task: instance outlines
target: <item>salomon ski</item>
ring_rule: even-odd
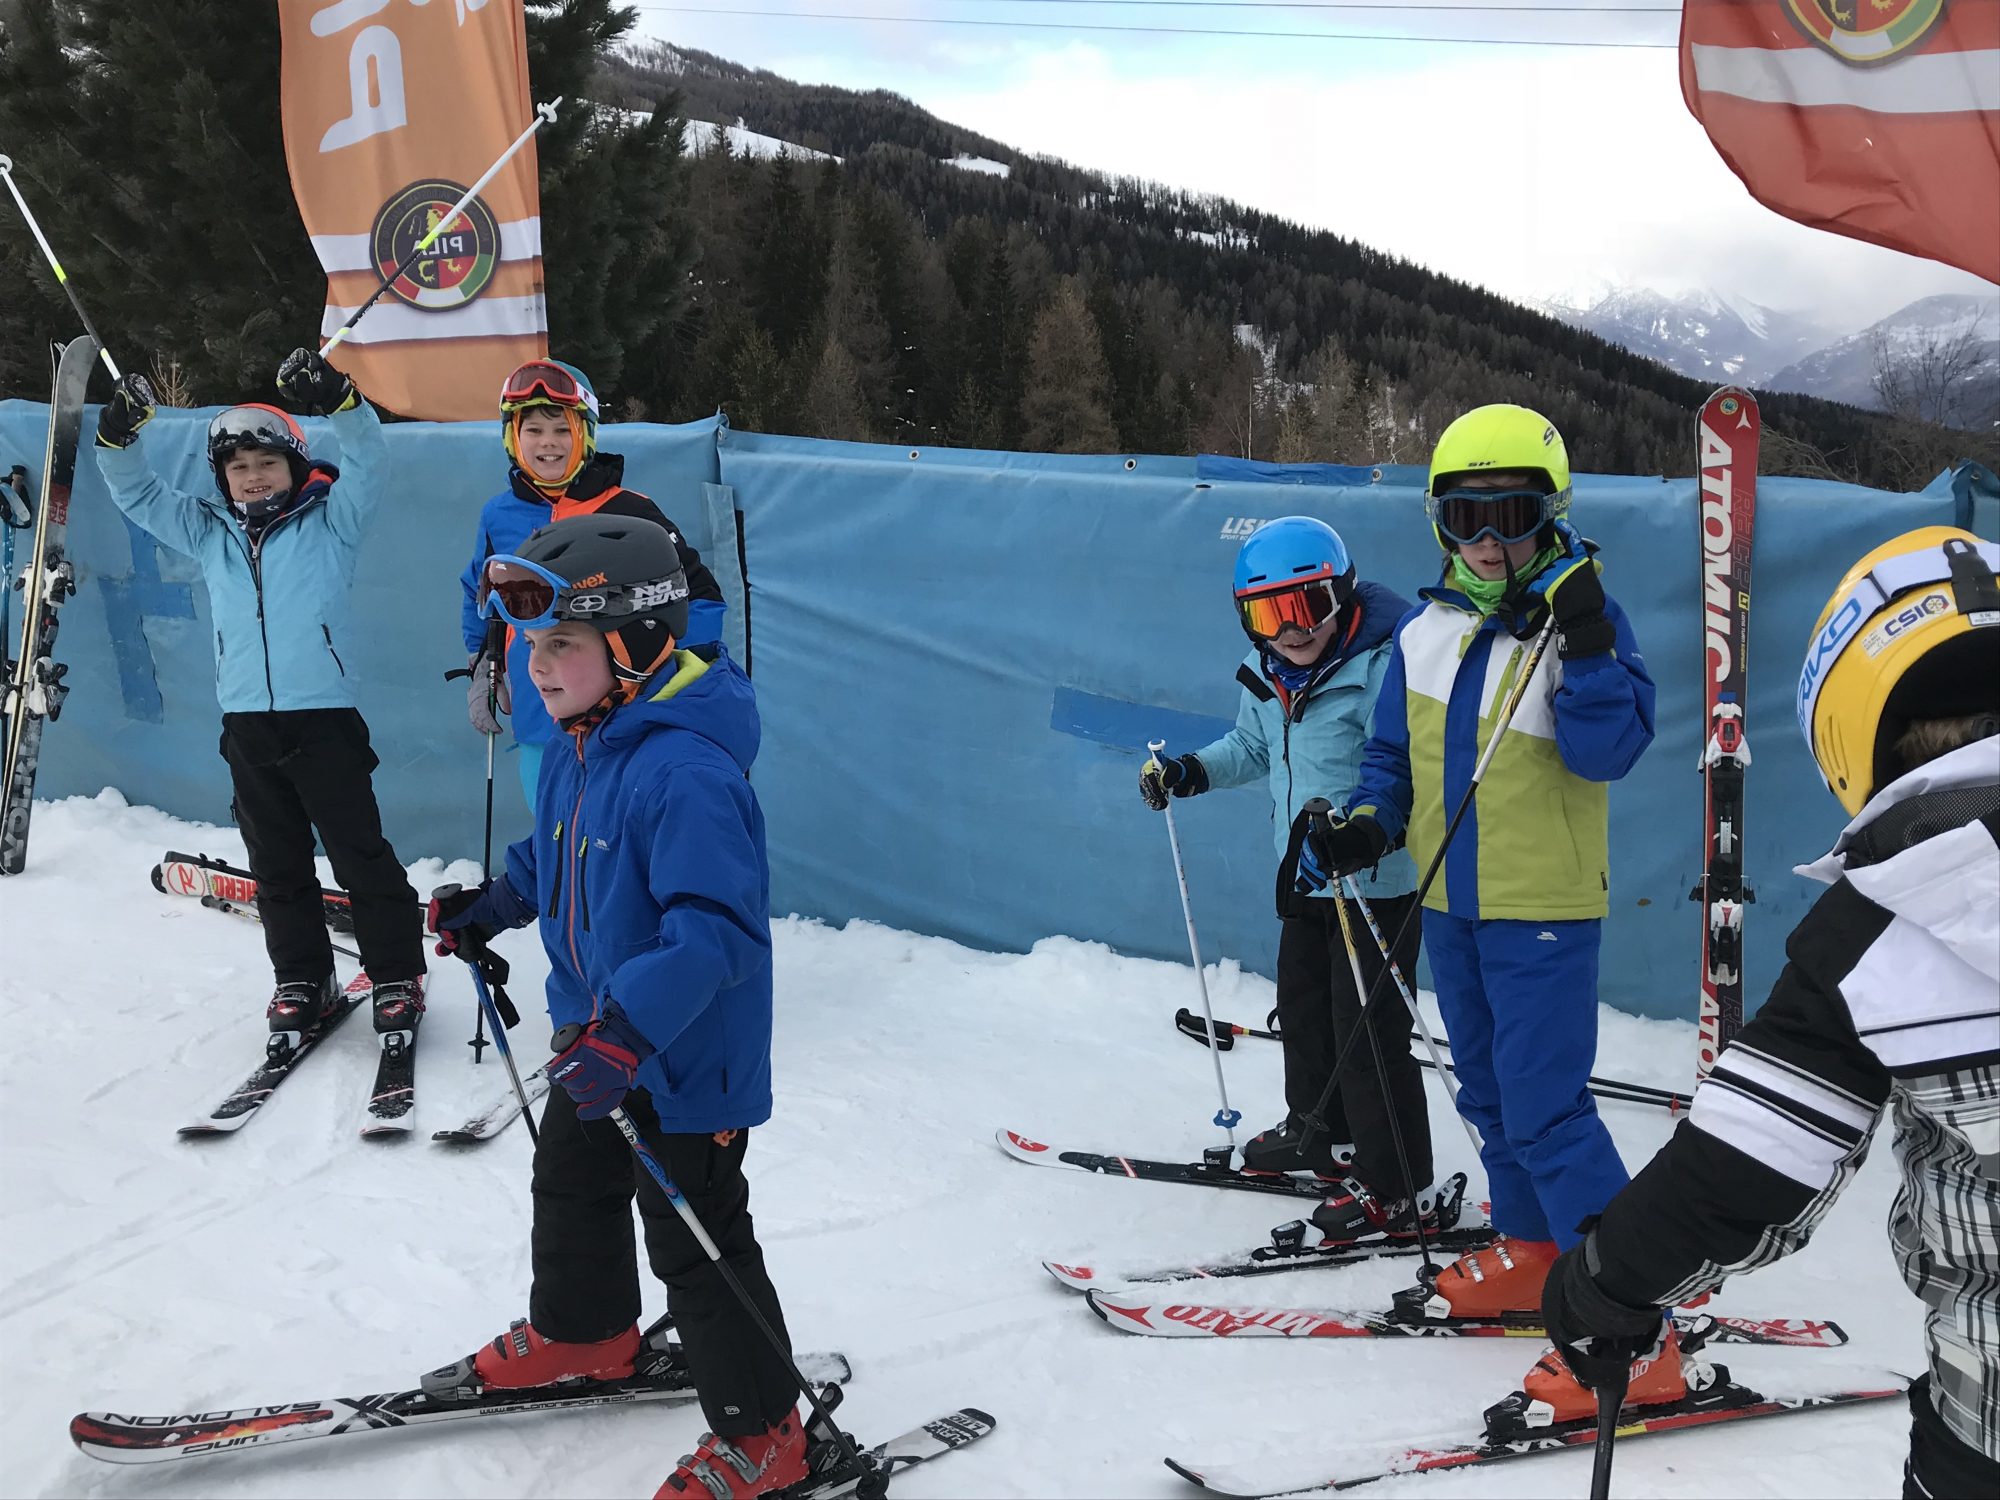
[[[1315,1199],[1323,1198],[1331,1185],[1314,1177],[1253,1174],[1231,1166],[1232,1153],[1227,1146],[1207,1149],[1198,1162],[1172,1162],[1057,1149],[1003,1128],[995,1137],[1002,1150],[1017,1160],[1035,1164],[1145,1180],[1183,1183]]]
[[[1703,906],[1697,1077],[1705,1079],[1718,1053],[1742,1028],[1743,907],[1756,899],[1745,881],[1742,844],[1745,773],[1752,759],[1746,734],[1747,633],[1760,425],[1758,405],[1749,392],[1731,386],[1715,392],[1703,406],[1698,423],[1699,520],[1706,699],[1705,742],[1699,766],[1705,783],[1703,876],[1689,895]]]
[[[1547,1337],[1536,1315],[1407,1319],[1390,1312],[1215,1305],[1175,1302],[1137,1291],[1120,1292],[1095,1289],[1086,1294],[1090,1307],[1107,1325],[1125,1332],[1156,1337],[1336,1339],[1394,1337]],[[1838,1324],[1823,1320],[1735,1318],[1682,1309],[1672,1314],[1686,1348],[1712,1343],[1821,1348],[1841,1347],[1848,1337]]]
[[[8,661],[0,691],[0,713],[4,713],[4,731],[0,731],[0,874],[17,874],[24,868],[36,777],[45,723],[58,718],[68,692],[67,667],[54,660],[60,606],[74,591],[74,571],[66,552],[66,530],[88,377],[101,349],[95,338],[79,337],[55,349],[49,429],[38,509],[38,523],[19,584],[23,596],[20,655]]]
[[[358,973],[344,988],[337,1008],[315,1028],[304,1033],[296,1047],[275,1050],[205,1118],[179,1128],[178,1134],[185,1137],[209,1136],[237,1131],[267,1102],[271,1095],[311,1052],[372,994],[372,984],[365,972]]]
[[[1314,1472],[1248,1473],[1226,1466],[1185,1464],[1170,1458],[1164,1461],[1175,1473],[1212,1493],[1241,1500],[1260,1500],[1269,1496],[1348,1490],[1396,1475],[1476,1466],[1593,1445],[1598,1437],[1596,1420],[1559,1424],[1508,1440],[1408,1448],[1376,1471],[1341,1473],[1331,1463]],[[1817,1395],[1772,1398],[1729,1381],[1725,1367],[1717,1366],[1718,1384],[1681,1402],[1622,1412],[1616,1432],[1619,1445],[1650,1435],[1905,1397],[1905,1388],[1857,1389]]]

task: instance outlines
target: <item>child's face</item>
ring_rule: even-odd
[[[1458,552],[1476,576],[1482,579],[1497,580],[1506,578],[1510,571],[1518,572],[1532,560],[1539,548],[1537,536],[1505,544],[1488,534],[1471,543],[1457,543]],[[1451,488],[1467,490],[1519,490],[1533,487],[1542,482],[1539,477],[1524,471],[1505,471],[1465,475],[1454,481]]]
[[[260,449],[243,448],[224,461],[223,472],[233,503],[243,506],[268,499],[291,486],[291,469],[286,459],[278,453]]]
[[[568,417],[563,413],[551,407],[533,407],[519,414],[516,432],[516,448],[523,466],[534,479],[549,484],[561,483],[570,471],[574,440]]]
[[[526,631],[530,645],[529,674],[549,715],[558,721],[586,712],[611,692],[613,681],[608,647],[602,635],[592,627],[567,620],[554,626]]]
[[[1318,660],[1328,640],[1338,625],[1339,615],[1335,613],[1309,632],[1294,624],[1286,624],[1281,630],[1279,636],[1268,643],[1273,651],[1287,661],[1298,666],[1307,666]]]

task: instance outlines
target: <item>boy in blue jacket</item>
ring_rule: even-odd
[[[375,1024],[386,1045],[411,1043],[423,1009],[424,962],[420,904],[382,827],[370,775],[378,764],[348,676],[349,601],[360,540],[382,497],[386,450],[377,416],[347,378],[308,349],[286,358],[276,377],[280,394],[311,415],[330,415],[346,470],[312,458],[299,425],[281,409],[259,404],[232,407],[210,423],[207,452],[220,498],[176,492],[160,481],[135,441],[155,410],[153,393],[142,375],[124,376],[100,415],[97,460],[115,502],[139,527],[200,565],[216,634],[217,694],[224,717],[220,750],[231,770],[234,813],[245,841],[277,987],[267,1010],[273,1058],[297,1048],[340,1004],[314,857],[315,831],[352,905],[357,939],[373,988]]]
[[[528,645],[521,633],[507,631],[504,619],[483,612],[482,568],[490,555],[512,552],[533,532],[553,521],[584,514],[635,516],[663,525],[673,540],[690,589],[689,620],[682,644],[694,647],[720,639],[725,607],[720,588],[697,551],[649,497],[623,485],[624,458],[597,450],[598,400],[583,372],[558,360],[534,360],[519,366],[503,385],[500,403],[503,445],[509,459],[508,487],[485,502],[479,520],[472,555],[462,575],[462,635],[471,655],[467,713],[474,730],[494,736],[502,732],[495,710],[509,715],[519,756],[519,773],[526,798],[532,808],[543,750],[560,736],[527,676]]]
[[[606,1115],[623,1106],[770,1325],[783,1335],[783,1317],[754,1233],[742,1167],[750,1130],[771,1117],[772,971],[764,821],[747,776],[761,735],[751,684],[718,645],[682,649],[690,589],[675,544],[666,529],[645,519],[596,515],[557,521],[483,567],[488,605],[529,641],[528,673],[544,710],[570,741],[544,758],[533,835],[509,848],[505,871],[477,891],[441,891],[430,907],[441,950],[474,953],[497,931],[538,920],[552,968],[546,993],[551,1023],[586,1028],[548,1067],[553,1080],[533,1162],[533,1281],[528,1318],[470,1358],[425,1378],[435,1389],[514,1388],[628,1376],[640,1347],[640,1291],[629,1216],[635,1192],[651,1268],[668,1287],[670,1312],[711,1431],[658,1492],[662,1497],[758,1495],[805,1477],[805,1441],[790,1373]]]
[[[1307,801],[1319,797],[1340,805],[1356,784],[1370,719],[1389,659],[1393,629],[1412,606],[1380,583],[1356,580],[1354,563],[1337,531],[1316,518],[1297,516],[1269,521],[1240,546],[1233,595],[1252,650],[1236,672],[1243,689],[1236,727],[1206,748],[1143,766],[1139,789],[1148,806],[1164,811],[1168,799],[1263,781],[1271,798],[1281,932],[1277,965],[1277,1014],[1284,1053],[1287,1118],[1244,1145],[1244,1169],[1265,1172],[1311,1171],[1340,1186],[1313,1217],[1330,1242],[1412,1234],[1419,1203],[1427,1224],[1437,1217],[1429,1120],[1405,1008],[1393,996],[1369,1015],[1376,1042],[1354,1047],[1327,1115],[1328,1136],[1305,1145],[1300,1122],[1316,1107],[1361,1009],[1328,879],[1299,869]],[[1402,932],[1417,882],[1411,858],[1399,848],[1357,882],[1385,935]],[[1372,984],[1383,963],[1359,912],[1349,912],[1365,982]],[[1418,944],[1414,923],[1394,957],[1405,976],[1414,975]],[[1410,1179],[1394,1144],[1399,1127]]]

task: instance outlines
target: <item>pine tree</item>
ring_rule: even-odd
[[[747,291],[759,326],[768,331],[781,354],[790,355],[808,333],[823,298],[824,249],[818,227],[797,182],[794,160],[782,149],[764,170],[767,178],[765,194],[752,215]]]
[[[1027,379],[1022,402],[1022,445],[1033,450],[1068,453],[1116,451],[1117,435],[1109,414],[1110,381],[1097,329],[1077,282],[1065,277],[1037,318],[1029,343]]]
[[[864,394],[860,368],[837,338],[827,337],[801,398],[799,415],[804,436],[856,441],[871,441],[874,435]]]

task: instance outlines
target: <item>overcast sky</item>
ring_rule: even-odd
[[[1516,10],[1480,15],[1471,0],[1422,16],[1416,6],[1360,7],[1343,0],[1297,0],[1284,4],[1045,0],[713,0],[714,14],[640,2],[643,32],[800,80],[900,92],[936,115],[1023,150],[1226,197],[1343,234],[1512,297],[1549,297],[1619,282],[1678,292],[1706,286],[1850,331],[1931,292],[1967,292],[2000,299],[1992,285],[1958,271],[1795,224],[1757,204],[1723,163],[1680,99],[1674,43],[1678,11],[1659,0],[1609,0],[1558,14]],[[1497,38],[1661,43],[1656,47],[1504,46]],[[1382,32],[1489,40],[1474,44],[1343,39]],[[1093,26],[1280,32],[1264,37],[1084,29]],[[899,19],[809,19],[816,12]]]

